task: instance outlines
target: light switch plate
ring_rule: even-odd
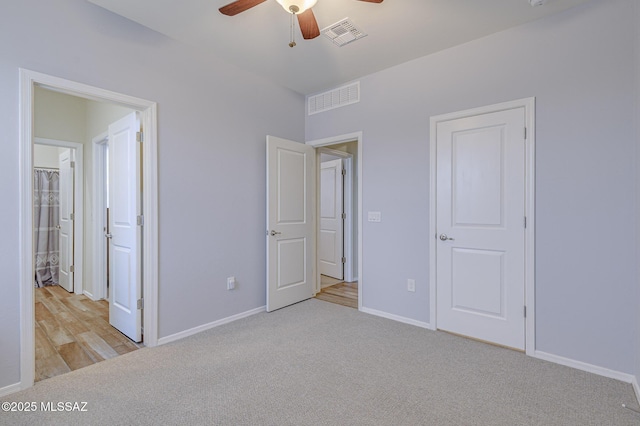
[[[368,221],[371,222],[381,222],[381,212],[371,211],[369,211],[368,214]]]

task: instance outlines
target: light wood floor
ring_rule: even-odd
[[[321,300],[346,306],[357,309],[358,307],[358,283],[356,282],[348,283],[339,281],[329,277],[321,276],[321,284],[322,290],[315,297]]]
[[[133,342],[110,325],[108,319],[108,302],[104,300],[95,302],[83,295],[72,294],[57,285],[35,289],[35,382],[52,377],[136,350],[141,346]]]

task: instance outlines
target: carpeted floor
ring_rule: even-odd
[[[39,410],[29,413],[0,412],[0,425],[62,424],[149,425],[197,424],[244,425],[457,425],[640,425],[640,415],[621,407],[622,403],[638,408],[631,385],[529,357],[517,352],[368,315],[346,307],[312,299],[275,312],[258,314],[160,347],[143,349],[38,383],[32,388],[0,399],[4,401],[35,402]],[[40,403],[86,402],[86,412],[42,412]]]

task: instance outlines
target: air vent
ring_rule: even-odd
[[[336,45],[340,47],[366,36],[367,34],[363,32],[358,28],[355,25],[349,18],[344,18],[344,19],[323,29],[322,33],[332,41]]]
[[[360,82],[355,82],[329,91],[308,97],[308,115],[311,115],[332,109],[359,102],[360,100]]]

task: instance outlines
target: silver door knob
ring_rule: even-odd
[[[271,230],[270,235],[272,236],[279,235],[282,233],[280,232],[276,232],[278,231]]]
[[[58,230],[62,229],[61,228],[61,225],[57,225],[54,227]]]
[[[439,236],[440,240],[445,241],[450,240],[454,240],[454,238],[449,237],[445,234],[444,233]]]
[[[111,233],[106,233],[104,234],[106,238],[111,239],[113,237]]]

